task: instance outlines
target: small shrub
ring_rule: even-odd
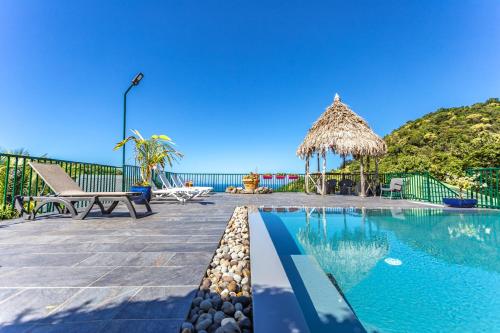
[[[5,208],[1,207],[0,208],[0,220],[4,220],[11,219],[18,217],[18,212],[12,206],[8,205]]]

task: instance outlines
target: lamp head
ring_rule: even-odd
[[[144,76],[143,73],[139,72],[134,78],[132,81],[133,86],[134,85],[138,85],[140,81],[141,81]]]

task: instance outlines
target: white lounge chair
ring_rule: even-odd
[[[172,197],[179,201],[183,203],[195,197],[198,193],[199,192],[191,192],[176,188],[164,188],[160,189],[156,187],[156,186],[153,182],[152,185],[152,192],[153,198],[159,199],[160,198],[165,198]]]
[[[186,187],[184,186],[185,182],[180,176],[176,174],[172,174],[172,182],[173,180],[175,186],[179,188]],[[196,189],[201,192],[200,195],[206,195],[213,191],[214,190],[213,187],[197,186],[193,186],[188,188],[192,188]]]
[[[171,196],[183,203],[197,197],[202,193],[198,190],[193,188],[187,187],[173,187],[165,176],[164,172],[160,171],[157,174],[162,184],[162,188],[158,190],[153,181],[152,188],[152,194],[157,198],[163,198]]]

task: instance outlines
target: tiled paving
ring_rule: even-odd
[[[0,224],[0,332],[177,332],[189,308],[190,302],[221,237],[226,224],[237,205],[344,207],[424,207],[425,205],[399,200],[334,196],[325,197],[295,193],[276,193],[269,195],[236,195],[218,194],[184,205],[171,201],[151,204],[156,214],[134,221],[120,213],[107,217],[92,216],[85,221],[75,221],[61,216],[52,216],[32,222],[17,220]]]

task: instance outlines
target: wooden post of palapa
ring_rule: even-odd
[[[305,191],[308,195],[309,193],[309,157],[311,156],[307,155],[306,159],[305,174],[306,172],[305,179]]]
[[[326,193],[326,154],[322,154],[323,160],[322,177],[322,195],[325,195]]]
[[[359,161],[360,159],[360,195],[361,197],[365,197],[366,193],[365,192],[365,182],[363,160],[363,156],[360,156]]]

